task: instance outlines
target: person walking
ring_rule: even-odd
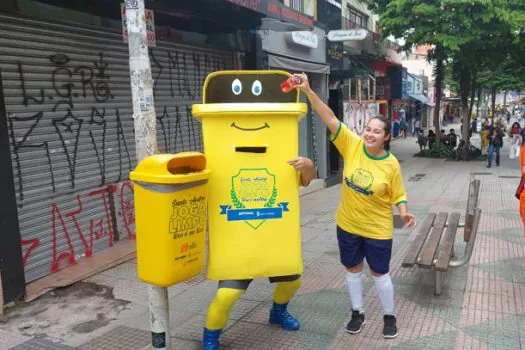
[[[421,129],[421,121],[419,118],[415,120],[413,133],[413,137],[418,136]]]
[[[406,120],[407,119],[401,118],[400,121],[400,136],[406,139],[407,135],[408,128],[408,124]]]
[[[493,154],[496,153],[496,166],[500,166],[500,150],[503,146],[503,141],[504,133],[501,128],[497,126],[490,126],[489,129],[488,140],[489,138],[489,147],[487,157],[487,168],[491,168],[492,164]]]
[[[383,338],[395,338],[398,332],[394,310],[394,287],[389,273],[393,236],[393,204],[397,207],[406,227],[413,227],[416,223],[415,217],[408,211],[407,198],[399,162],[388,150],[391,137],[391,123],[382,116],[377,116],[369,120],[361,138],[335,117],[333,112],[316,94],[310,87],[307,76],[303,74],[298,74],[301,83],[298,87],[305,93],[312,107],[331,133],[331,140],[344,159],[343,181],[339,206],[336,213],[337,235],[341,262],[346,269],[346,278],[352,311],[350,320],[345,328],[348,333],[355,334],[360,333],[365,321],[363,297],[363,270],[365,257],[372,273],[384,314]]]
[[[518,122],[514,122],[511,127],[509,131],[509,135],[511,138],[511,145],[509,153],[509,157],[510,159],[514,159],[518,156],[520,155],[520,147],[522,142],[522,138],[521,134],[522,132],[520,124]]]

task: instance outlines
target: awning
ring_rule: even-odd
[[[425,96],[421,94],[412,94],[408,93],[408,96],[413,99],[421,102],[428,105],[429,101],[430,102],[428,98]]]
[[[309,62],[282,56],[275,55],[268,53],[268,63],[270,67],[283,68],[290,71],[306,72],[326,74],[330,74],[330,66],[326,64],[319,63],[313,62]]]
[[[331,74],[346,78],[362,78],[365,76],[374,76],[374,72],[369,66],[356,56],[354,55],[349,56],[345,55],[343,58],[343,70],[333,70]]]

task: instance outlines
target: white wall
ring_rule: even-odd
[[[434,82],[433,69],[433,64],[428,63],[426,59],[403,59],[402,63],[404,67],[406,67],[409,73],[417,75],[423,75],[428,77],[430,82]]]

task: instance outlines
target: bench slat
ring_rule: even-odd
[[[416,238],[412,243],[408,250],[402,263],[402,267],[411,267],[415,265],[417,258],[425,240],[427,235],[429,232],[434,222],[436,215],[435,213],[429,213],[422,224],[420,228]]]
[[[418,267],[428,268],[432,268],[433,260],[445,226],[448,217],[448,213],[441,212],[437,216],[432,230],[427,236],[425,243],[422,248],[417,260]]]
[[[456,234],[460,218],[460,214],[455,212],[450,214],[447,228],[440,241],[436,255],[434,266],[436,271],[447,271],[449,262],[450,260]]]

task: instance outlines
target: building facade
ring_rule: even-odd
[[[128,174],[135,166],[135,141],[129,72],[129,54],[123,28],[125,13],[119,1],[109,3],[102,0],[66,2],[59,0],[10,0],[0,2],[0,160],[5,178],[0,188],[2,199],[0,214],[1,231],[0,246],[1,275],[4,303],[23,297],[26,284],[99,255],[135,238],[133,190]],[[210,72],[221,70],[261,68],[261,41],[256,32],[263,18],[272,18],[297,30],[313,30],[314,18],[281,3],[270,1],[248,3],[239,1],[217,1],[210,7],[208,1],[190,1],[146,0],[150,59],[153,78],[159,152],[203,151],[200,125],[191,115],[191,105],[200,102],[203,81]]]

